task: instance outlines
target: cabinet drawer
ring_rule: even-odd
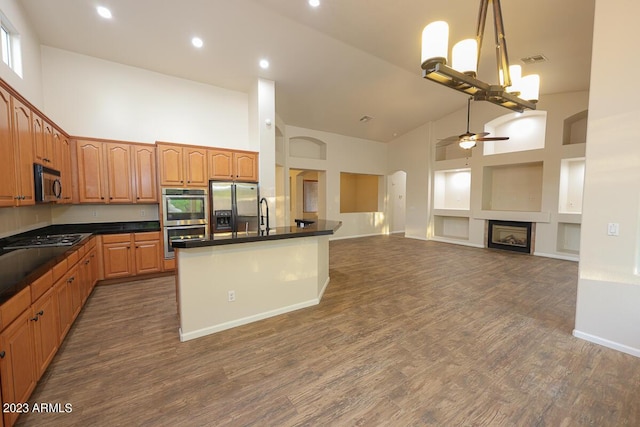
[[[53,275],[52,270],[50,270],[30,285],[31,291],[31,302],[35,302],[39,298],[53,286]]]
[[[67,260],[65,257],[65,259],[56,265],[52,268],[52,272],[53,276],[52,279],[54,283],[58,281],[67,271],[68,267]]]
[[[139,241],[160,240],[160,233],[159,231],[157,232],[147,232],[135,233],[134,236],[134,241],[139,242]]]
[[[72,267],[74,265],[78,262],[79,258],[79,254],[77,250],[67,256],[67,264],[68,268]]]
[[[31,292],[30,287],[27,286],[12,298],[0,306],[0,324],[2,329],[7,326],[23,312],[31,306]]]
[[[131,238],[131,234],[130,233],[126,233],[124,234],[107,234],[102,236],[102,240],[103,244],[110,243],[125,243],[130,242]]]

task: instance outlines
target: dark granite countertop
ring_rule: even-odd
[[[175,248],[184,249],[245,243],[252,242],[287,239],[313,236],[330,235],[335,233],[343,223],[338,221],[319,220],[314,223],[300,227],[280,227],[272,228],[267,231],[254,230],[247,232],[236,232],[218,233],[210,235],[204,238],[181,240],[173,240],[171,245]]]
[[[3,247],[13,242],[18,238],[41,235],[88,233],[87,239],[90,235],[157,231],[161,230],[159,221],[140,221],[136,222],[122,222],[52,225],[0,239],[0,304],[7,300],[37,279],[58,263],[62,261],[72,252],[86,242],[86,238],[72,246],[4,250]]]

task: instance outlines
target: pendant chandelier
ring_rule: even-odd
[[[424,28],[422,35],[422,63],[423,77],[469,95],[476,101],[487,101],[520,113],[526,109],[535,110],[538,99],[540,78],[537,74],[521,76],[521,68],[518,64],[510,67],[509,63],[501,9],[500,0],[481,0],[478,17],[476,38],[463,40],[452,47],[451,66],[448,65],[448,24],[443,21],[432,22]],[[493,7],[498,84],[490,84],[477,79],[477,73],[484,32],[486,17],[490,2]]]

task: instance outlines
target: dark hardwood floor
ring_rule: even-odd
[[[178,338],[174,283],[172,277],[97,287],[31,399],[31,403],[72,403],[72,413],[32,413],[21,416],[17,424],[24,426],[399,426],[640,426],[640,359],[572,337],[578,265],[572,262],[388,236],[333,241],[330,245],[330,284],[320,305],[183,343]]]

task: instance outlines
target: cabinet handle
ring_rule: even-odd
[[[84,262],[84,266],[85,265],[89,264],[90,260],[88,259]]]
[[[42,316],[44,314],[44,310],[40,310],[37,314],[37,315]]]
[[[6,354],[5,351],[0,351],[0,359],[4,358]]]
[[[36,314],[36,316],[30,319],[32,321],[38,321],[38,317]]]

